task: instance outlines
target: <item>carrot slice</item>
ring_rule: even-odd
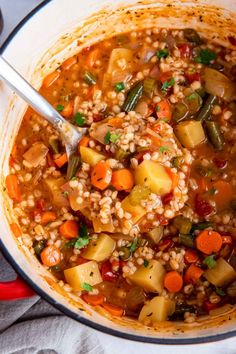
[[[22,234],[22,232],[18,224],[14,223],[13,223],[9,225],[11,226],[10,227],[15,237],[20,237]]]
[[[68,239],[78,237],[79,226],[77,222],[73,220],[67,220],[59,227],[59,231],[61,235]]]
[[[60,263],[61,259],[61,253],[59,249],[52,245],[51,245],[44,248],[40,255],[42,263],[47,266],[50,267],[54,266]]]
[[[211,195],[211,199],[215,201],[217,210],[220,211],[225,209],[228,207],[229,207],[230,202],[232,199],[233,189],[231,184],[225,181],[221,180],[215,182],[212,187],[214,188],[215,193],[212,197]]]
[[[92,171],[91,177],[91,181],[92,185],[101,190],[103,190],[108,187],[111,181],[112,175],[112,171],[111,169],[106,162],[102,161],[99,161],[94,167]]]
[[[121,170],[114,171],[112,174],[111,184],[115,189],[119,191],[124,190],[129,190],[133,187],[134,183],[134,178],[131,172],[127,169],[119,169]]]
[[[185,283],[196,283],[199,279],[203,273],[203,271],[202,269],[198,267],[193,264],[191,264],[189,268],[187,270],[185,274],[184,279]]]
[[[196,245],[197,249],[206,254],[209,255],[213,253],[217,253],[221,248],[223,243],[221,235],[218,232],[214,231],[205,230],[201,232],[200,232],[196,238]]]
[[[62,70],[66,70],[65,71],[70,69],[73,65],[77,63],[77,57],[75,56],[73,56],[69,58],[63,62],[61,66]]]
[[[87,303],[93,306],[95,306],[102,305],[104,301],[104,296],[100,294],[96,295],[83,294],[82,297],[83,300]]]
[[[115,117],[108,120],[109,127],[110,126],[117,128],[120,128],[122,125],[124,121],[123,119],[118,117]]]
[[[176,271],[171,271],[167,273],[166,274],[164,280],[164,285],[166,289],[170,292],[174,293],[180,291],[183,285],[183,279],[181,275]]]
[[[163,100],[158,103],[156,108],[157,116],[160,119],[165,119],[169,121],[171,118],[172,113],[171,111],[171,107],[168,101],[167,100]]]
[[[8,194],[10,198],[17,202],[20,202],[21,200],[21,194],[19,186],[19,182],[17,176],[13,174],[11,174],[6,177],[6,187]]]
[[[175,173],[174,173],[170,170],[172,169],[166,168],[166,170],[168,174],[172,180],[172,189],[176,189],[174,188],[178,187],[179,181],[179,175]]]
[[[55,212],[51,211],[47,211],[43,213],[41,219],[41,224],[46,225],[46,224],[55,220],[56,220],[57,216]]]
[[[59,168],[60,168],[68,162],[67,155],[65,152],[64,154],[63,154],[59,157],[54,160],[54,161]]]
[[[79,148],[80,146],[87,147],[88,147],[90,139],[89,137],[85,136],[83,137],[82,138],[79,143]]]
[[[55,71],[51,73],[44,78],[43,83],[43,87],[47,88],[49,87],[59,78],[60,74],[58,71]]]
[[[71,101],[69,102],[68,103],[66,106],[65,105],[62,111],[59,113],[65,118],[70,118],[68,117],[72,116],[73,112],[73,104]]]
[[[108,311],[111,315],[119,317],[123,317],[121,316],[125,313],[124,312],[123,308],[117,306],[106,302],[105,302],[101,305],[105,308],[104,309]]]
[[[97,49],[92,50],[88,55],[87,60],[86,62],[89,67],[93,67],[95,64],[98,58],[99,54],[99,49],[95,48]]]
[[[196,251],[194,250],[188,249],[190,250],[186,250],[184,257],[185,261],[188,263],[194,263],[198,261],[199,257]]]

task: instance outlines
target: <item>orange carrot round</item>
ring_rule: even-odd
[[[10,227],[15,237],[20,237],[22,234],[22,232],[18,224],[14,223],[13,223],[9,225],[11,226]]]
[[[19,182],[17,176],[13,174],[11,174],[6,177],[6,187],[8,194],[10,198],[17,202],[20,202],[21,200],[21,194],[19,186]]]
[[[60,72],[56,71],[53,72],[46,76],[43,82],[43,87],[47,88],[51,86],[59,77],[60,76]]]
[[[123,308],[120,307],[106,302],[105,301],[102,305],[106,311],[107,311],[112,315],[118,317],[123,317],[121,316],[125,313],[124,312]]]
[[[165,119],[169,121],[171,118],[171,107],[168,101],[167,100],[163,100],[158,103],[156,108],[157,116],[160,119]]]
[[[198,261],[199,257],[196,251],[194,250],[189,249],[187,250],[186,251],[184,257],[184,258],[187,263],[194,263]]]
[[[43,213],[41,219],[41,224],[45,225],[49,223],[50,222],[55,221],[57,217],[56,213],[52,211],[47,211]]]
[[[127,169],[119,169],[121,170],[114,171],[112,174],[111,184],[115,189],[119,191],[124,190],[129,190],[133,187],[134,183],[134,178],[131,172]]]
[[[63,154],[54,160],[55,164],[60,168],[65,164],[66,164],[68,160],[67,155],[65,152],[64,154]]]
[[[218,232],[214,231],[205,230],[201,232],[200,232],[196,238],[196,245],[197,249],[206,254],[209,255],[213,253],[216,253],[221,249],[222,245],[222,238],[220,234]]]
[[[93,168],[91,176],[91,181],[92,185],[101,190],[102,190],[106,189],[109,185],[111,181],[112,175],[112,171],[111,169],[106,162],[102,161],[101,161],[97,163]]]
[[[104,296],[100,294],[95,295],[83,294],[82,297],[83,300],[87,303],[93,306],[95,306],[102,305],[104,301]]]
[[[59,227],[59,231],[61,235],[68,239],[78,237],[79,227],[78,223],[76,221],[72,220],[67,220]]]
[[[198,267],[193,264],[191,264],[189,268],[187,270],[185,274],[184,279],[185,283],[196,283],[199,279],[203,273],[203,271],[202,269]]]
[[[61,253],[59,249],[52,245],[51,245],[44,248],[40,255],[42,263],[47,266],[51,267],[56,265],[60,263],[61,259]]]
[[[73,112],[73,103],[70,101],[69,103],[65,105],[63,109],[60,113],[64,118],[70,118],[68,117],[72,116]]]
[[[180,291],[183,285],[183,279],[181,275],[176,271],[171,271],[167,273],[166,274],[164,280],[164,285],[166,289],[170,292],[174,293]]]
[[[79,148],[80,146],[87,147],[88,147],[90,139],[89,137],[85,136],[83,137],[82,138],[79,143]]]

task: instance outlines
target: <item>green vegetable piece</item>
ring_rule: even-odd
[[[162,49],[164,50],[160,50],[156,52],[156,55],[158,59],[165,58],[167,58],[169,55],[169,50],[167,49]]]
[[[185,246],[190,248],[194,248],[194,236],[190,234],[186,235],[187,234],[179,234],[179,243]]]
[[[138,243],[138,239],[136,237],[131,244],[129,248],[130,252],[131,253],[135,252],[135,251],[137,248]]]
[[[126,97],[125,101],[123,105],[122,110],[126,112],[133,111],[137,104],[143,93],[143,82],[139,82],[133,86],[129,91]]]
[[[199,222],[201,223],[193,224],[191,231],[191,233],[192,233],[197,230],[204,230],[208,228],[213,228],[214,230],[215,225],[211,222]]]
[[[125,261],[129,259],[131,255],[130,249],[127,247],[121,247],[120,250],[122,253],[122,255],[118,256],[124,261]]]
[[[71,154],[69,158],[67,170],[67,177],[66,175],[67,180],[71,180],[75,175],[78,169],[80,164],[80,160],[79,156],[75,155],[76,154]]]
[[[175,217],[173,221],[173,224],[181,234],[189,234],[192,228],[192,222],[187,218],[183,216],[179,215]]]
[[[94,289],[93,288],[90,284],[86,283],[82,283],[81,288],[82,286],[82,289],[88,292],[90,292]]]
[[[53,151],[53,153],[58,154],[60,149],[59,150],[60,143],[59,139],[55,138],[50,138],[49,140],[49,144],[51,147]]]
[[[197,56],[194,58],[195,62],[200,63],[207,65],[211,64],[211,62],[217,58],[217,57],[216,53],[208,49],[204,49],[199,51]]]
[[[115,133],[111,133],[110,136],[110,142],[115,143],[116,143],[120,136],[119,135]]]
[[[128,151],[124,151],[123,149],[119,148],[115,153],[115,158],[120,161],[121,161],[127,158],[130,154]]]
[[[74,116],[74,121],[76,124],[77,125],[81,127],[83,127],[85,123],[85,118],[83,114],[84,113],[77,112]]]
[[[217,189],[213,187],[208,191],[209,196],[210,195],[215,195],[217,191]]]
[[[204,123],[206,124],[205,125],[208,137],[211,143],[214,147],[214,148],[218,150],[222,150],[224,142],[223,137],[220,130],[218,122],[208,121]]]
[[[145,268],[147,268],[149,264],[149,261],[145,259],[144,258],[144,263],[143,264]]]
[[[125,86],[123,82],[120,82],[115,85],[115,90],[118,92],[120,92],[124,90],[125,88]]]
[[[175,156],[177,157],[173,157],[171,161],[172,166],[176,168],[180,168],[181,166],[184,162],[184,158],[181,156]]]
[[[181,121],[182,120],[187,117],[189,111],[187,105],[185,103],[181,102],[180,102],[175,105],[172,115],[172,119],[177,123]]]
[[[160,150],[161,153],[165,153],[165,152],[169,151],[169,147],[165,146],[160,146],[159,150]]]
[[[186,304],[182,304],[180,305],[176,305],[175,312],[170,316],[169,320],[183,320],[185,312],[195,313],[195,308],[191,305]]]
[[[194,114],[197,113],[202,105],[202,99],[200,95],[199,96],[197,92],[193,92],[193,93],[186,97],[186,103],[188,107],[189,111],[190,114]]]
[[[64,106],[60,104],[59,103],[56,107],[56,108],[58,112],[62,112],[64,110]]]
[[[206,101],[200,111],[196,119],[204,121],[204,120],[208,120],[211,114],[212,108],[215,103],[216,105],[217,100],[218,100],[216,96],[212,95],[209,95]]]
[[[82,249],[83,248],[89,244],[89,238],[85,238],[85,237],[83,238],[81,237],[77,239],[74,245],[74,247],[78,249]]]
[[[216,286],[215,288],[215,292],[220,296],[225,296],[225,292],[223,291],[224,290]]]
[[[137,185],[135,186],[134,186],[130,193],[129,198],[130,204],[134,206],[138,205],[143,200],[147,199],[149,196],[151,192],[149,188],[145,186]]]
[[[65,243],[65,247],[69,248],[74,247],[77,240],[77,238],[73,238],[75,239],[72,239],[69,241]]]
[[[90,86],[95,85],[97,81],[95,76],[90,72],[89,71],[85,71],[83,77],[84,81]]]
[[[148,77],[144,79],[143,84],[143,91],[146,96],[150,98],[152,97],[156,86],[156,80],[154,78]]]
[[[215,267],[217,263],[214,258],[215,256],[216,255],[211,255],[207,257],[203,260],[203,264],[207,265],[208,268],[211,269]]]
[[[45,247],[46,245],[45,240],[41,240],[39,241],[35,241],[33,245],[34,251],[37,256],[39,256]]]
[[[108,131],[105,136],[104,138],[104,142],[106,145],[110,143],[111,132],[109,131]]]
[[[86,224],[82,223],[80,226],[79,231],[79,236],[83,238],[89,237],[89,234],[88,229]]]
[[[199,35],[194,29],[190,28],[185,28],[183,32],[184,34],[184,38],[190,42],[198,45],[202,43],[202,41]]]
[[[169,81],[165,81],[162,85],[161,89],[162,91],[166,91],[166,90],[174,85],[175,81],[174,77],[173,79],[172,77]]]

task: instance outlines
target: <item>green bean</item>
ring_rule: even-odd
[[[192,235],[188,234],[189,235],[183,234],[180,233],[179,236],[179,243],[190,248],[194,248],[194,237]]]
[[[42,240],[38,241],[35,241],[33,245],[34,251],[37,256],[39,256],[45,247],[46,246],[45,241],[46,240]]]
[[[220,130],[218,122],[209,121],[205,122],[205,123],[206,130],[210,141],[214,147],[214,148],[218,150],[222,150],[224,142],[223,137]]]
[[[198,223],[192,225],[191,233],[192,233],[197,230],[204,230],[210,227],[213,228],[214,228],[215,224],[214,226],[214,223],[210,222],[202,222]]]
[[[151,98],[153,95],[154,89],[155,91],[156,84],[156,80],[150,77],[148,77],[144,79],[143,84],[143,90],[144,94],[145,94],[149,97]]]
[[[181,234],[189,234],[190,231],[192,227],[192,222],[187,218],[183,216],[179,215],[180,216],[176,216],[173,221],[173,224],[178,230]]]
[[[189,111],[187,105],[185,103],[181,102],[180,102],[175,105],[172,115],[172,119],[177,123],[184,119],[188,114]]]
[[[123,111],[128,112],[134,110],[134,109],[142,95],[143,91],[143,82],[139,82],[133,86],[129,91],[127,95],[124,103],[122,109]]]
[[[183,32],[184,32],[184,38],[190,42],[193,43],[197,44],[201,44],[202,42],[202,41],[199,35],[194,29],[190,28],[185,28]]]
[[[199,120],[205,120],[209,119],[211,113],[212,107],[216,102],[217,101],[217,97],[213,95],[209,95],[203,106],[200,111],[196,119]]]
[[[91,72],[87,71],[85,71],[83,77],[84,81],[89,85],[92,86],[90,85],[95,85],[97,80],[96,79],[96,78]]]
[[[67,180],[69,180],[73,177],[74,177],[78,169],[80,161],[79,157],[76,155],[72,154],[69,158],[67,170]]]

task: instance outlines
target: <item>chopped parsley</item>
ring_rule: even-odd
[[[167,58],[169,55],[169,50],[167,49],[162,49],[164,50],[160,50],[156,52],[156,55],[158,59],[165,58]]]
[[[136,237],[131,244],[130,247],[130,251],[131,253],[135,252],[135,251],[137,247],[138,241]]]
[[[118,92],[120,92],[125,89],[125,86],[123,82],[118,82],[120,83],[115,84],[115,90]]]
[[[156,107],[156,111],[158,112],[162,109],[161,108],[158,104]]]
[[[56,107],[56,108],[58,112],[62,112],[64,110],[64,106],[60,104],[59,103]]]
[[[119,138],[119,135],[115,133],[107,132],[104,138],[104,142],[106,145],[110,143],[108,142],[115,143],[116,143]]]
[[[78,249],[81,249],[88,245],[89,243],[90,238],[89,237],[89,233],[86,225],[85,224],[81,224],[79,230],[79,237],[77,238],[75,238],[69,241],[64,245],[67,247],[74,247]]]
[[[194,100],[198,98],[198,96],[195,92],[193,93],[188,96],[187,97],[188,100]]]
[[[75,237],[74,239],[72,239],[64,244],[66,245],[65,246],[69,248],[72,247],[74,247],[77,240]]]
[[[77,239],[74,245],[74,247],[78,249],[82,249],[83,248],[89,244],[89,237],[83,238],[81,237]]]
[[[85,71],[83,77],[84,80],[89,86],[94,85],[95,85],[97,80],[96,79],[96,78],[91,72],[87,71]]]
[[[145,268],[147,268],[149,264],[149,261],[145,259],[144,258],[144,263],[143,264]]]
[[[76,124],[77,125],[81,127],[83,127],[85,123],[85,118],[83,114],[79,112],[77,112],[74,116],[74,121]]]
[[[87,225],[85,224],[81,224],[79,230],[79,236],[83,238],[85,237],[89,237],[89,233],[87,227]]]
[[[161,146],[159,149],[161,153],[164,153],[169,150],[169,147],[165,146]]]
[[[173,79],[172,77],[168,82],[168,80],[163,83],[161,89],[162,91],[166,91],[166,90],[174,85],[175,81],[174,77]]]
[[[105,136],[104,138],[104,142],[106,145],[109,144],[111,135],[110,131],[108,131]]]
[[[216,266],[216,262],[214,258],[215,256],[216,255],[211,255],[207,257],[203,260],[203,262],[206,266],[207,265],[208,268],[211,269],[215,267]]]
[[[218,287],[215,287],[215,292],[220,296],[225,296],[225,292],[223,291],[224,290]]]
[[[90,292],[94,289],[93,288],[90,284],[86,283],[82,283],[81,288],[82,286],[82,289],[88,292]]]
[[[194,58],[195,62],[200,63],[207,65],[209,65],[212,61],[216,59],[217,56],[216,53],[208,49],[204,49],[199,51],[197,56]]]

